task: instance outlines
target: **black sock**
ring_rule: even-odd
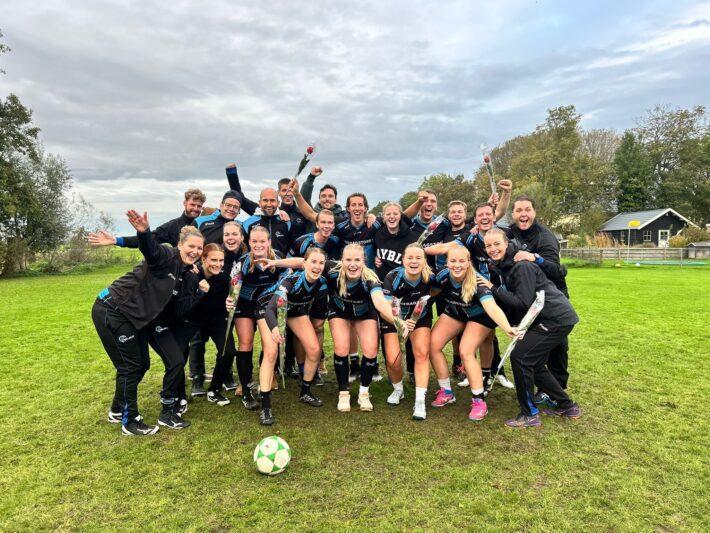
[[[311,389],[312,379],[311,381],[307,381],[304,379],[301,384],[301,396],[305,395],[306,394],[311,394]]]
[[[472,397],[476,399],[479,399],[483,400],[484,398],[484,393],[482,392],[480,393],[472,393]]]
[[[491,377],[491,368],[482,368],[482,375],[484,386],[488,383],[486,382],[489,381]]]
[[[406,368],[409,373],[413,373],[415,366],[415,362],[412,345],[411,346],[411,341],[407,340],[405,345],[406,353]]]
[[[349,361],[350,369],[351,373],[356,373],[360,371],[360,367],[358,355],[356,354],[354,355],[350,355],[349,357]]]
[[[271,391],[263,391],[261,392],[262,404],[262,409],[272,408],[271,407]]]
[[[361,383],[364,387],[368,387],[371,382],[377,366],[377,362],[375,358],[371,359],[363,357],[361,367]]]
[[[236,359],[238,378],[243,390],[246,391],[251,380],[253,369],[253,352],[251,351],[238,351]]]
[[[349,374],[348,355],[340,356],[334,353],[334,365],[336,376],[338,383],[338,387],[339,391],[345,391],[349,390]]]

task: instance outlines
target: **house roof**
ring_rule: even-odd
[[[639,221],[640,225],[632,229],[641,229],[652,222],[669,212],[690,225],[698,227],[689,220],[670,208],[658,209],[643,211],[624,213],[620,213],[603,224],[599,231],[605,231],[628,230],[630,221]]]
[[[710,247],[710,241],[703,241],[701,242],[697,242],[689,243],[688,246],[697,247]]]

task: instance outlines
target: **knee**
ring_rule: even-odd
[[[426,350],[414,349],[413,351],[414,357],[416,362],[424,362],[428,361],[429,357],[429,352]]]

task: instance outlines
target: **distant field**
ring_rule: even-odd
[[[192,403],[186,417],[193,425],[182,433],[162,429],[155,437],[143,439],[122,437],[117,427],[104,421],[113,390],[114,369],[102,350],[89,316],[95,294],[128,268],[120,266],[81,275],[31,277],[0,282],[0,335],[2,339],[0,403],[2,474],[0,478],[0,530],[74,529],[189,530],[271,529],[348,530],[362,529],[629,530],[710,530],[708,438],[710,268],[626,267],[570,269],[569,280],[573,302],[583,320],[571,335],[571,395],[581,404],[585,416],[577,421],[545,419],[540,430],[513,431],[503,426],[503,420],[517,413],[514,393],[497,387],[492,394],[489,417],[480,425],[466,421],[468,393],[459,389],[457,405],[434,413],[422,424],[410,420],[414,392],[409,387],[404,405],[393,409],[384,403],[390,388],[386,381],[373,385],[375,412],[338,414],[332,368],[321,394],[327,405],[318,410],[298,404],[295,381],[273,396],[278,425],[266,430],[236,402],[222,409],[200,400]],[[290,470],[272,479],[257,474],[250,458],[258,439],[270,434],[282,435],[294,449]],[[141,411],[150,423],[157,419],[162,364],[156,356],[140,390]]]

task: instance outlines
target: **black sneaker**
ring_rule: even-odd
[[[321,407],[323,404],[322,400],[318,398],[310,392],[306,392],[308,393],[303,394],[299,397],[299,401],[300,401],[314,407]]]
[[[206,391],[204,388],[204,380],[194,380],[192,384],[191,393],[192,397],[202,396],[206,396]]]
[[[246,409],[252,411],[258,409],[259,403],[254,397],[251,390],[248,388],[242,396],[241,400],[243,404]]]
[[[177,415],[181,417],[188,411],[188,403],[187,399],[183,398],[184,399],[180,399],[177,409]]]
[[[269,426],[274,424],[276,418],[273,416],[271,408],[265,408],[261,410],[259,418],[260,424]]]
[[[155,434],[159,430],[159,426],[149,426],[143,422],[143,418],[139,415],[133,420],[129,421],[127,425],[122,425],[122,434],[130,436],[146,436]]]
[[[177,409],[174,404],[170,406],[164,405],[161,413],[158,419],[158,424],[166,427],[170,429],[180,430],[190,426],[190,422],[182,419],[177,413]]]
[[[452,366],[452,374],[457,381],[463,381],[467,376],[464,369],[463,364],[459,365],[456,365]]]
[[[410,384],[415,384],[415,377],[413,372],[408,372],[408,380]]]
[[[122,412],[113,412],[109,410],[107,419],[109,423],[116,424],[121,424],[122,422]]]
[[[292,368],[286,371],[286,376],[293,379],[300,379],[300,375],[299,371],[297,367],[292,367]]]
[[[230,404],[230,400],[225,397],[220,391],[207,391],[207,401],[211,403],[215,403],[219,406],[225,406]]]
[[[319,372],[316,372],[313,382],[314,385],[317,386],[324,386],[325,382]]]
[[[238,384],[235,382],[233,374],[229,374],[225,380],[223,386],[223,388],[227,391],[237,390]]]
[[[536,406],[551,409],[557,409],[558,405],[556,401],[552,400],[548,394],[539,390],[533,397],[533,402]]]

